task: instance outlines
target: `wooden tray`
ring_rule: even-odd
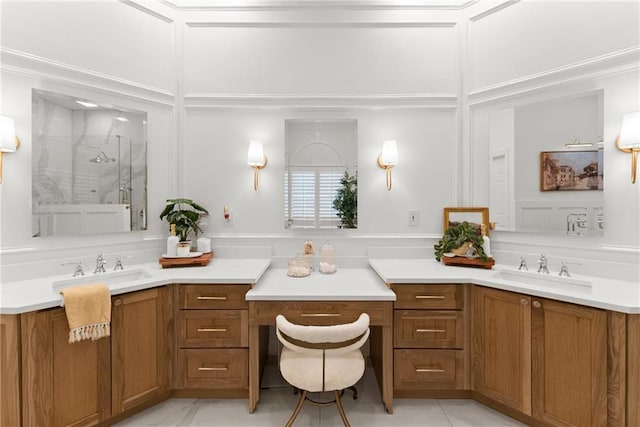
[[[447,257],[443,256],[441,259],[444,264],[450,266],[459,266],[481,268],[488,269],[492,269],[492,267],[495,263],[495,260],[492,258],[488,258],[487,261],[482,261],[478,258],[469,258],[460,256],[452,257]]]
[[[180,267],[197,266],[204,266],[208,265],[214,254],[213,252],[209,252],[201,255],[197,257],[185,258],[167,258],[161,257],[159,260],[160,265],[164,268]]]

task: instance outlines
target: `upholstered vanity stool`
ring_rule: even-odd
[[[286,426],[291,427],[306,400],[317,406],[325,406],[336,404],[345,426],[350,426],[340,399],[341,391],[352,386],[364,375],[365,361],[360,349],[369,337],[369,316],[364,312],[354,323],[329,326],[304,326],[291,323],[282,315],[276,316],[276,335],[283,346],[279,359],[280,372],[287,382],[302,391],[299,401]],[[328,402],[316,402],[308,397],[308,392],[326,392],[333,391],[335,399]]]

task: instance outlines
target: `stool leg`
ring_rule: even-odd
[[[292,426],[302,407],[304,403],[307,393],[306,389],[301,394],[300,398],[294,411],[287,423],[285,427],[290,427]]]
[[[340,392],[336,390],[337,391],[334,391],[335,398],[339,413],[342,419],[345,426],[346,427],[350,427],[350,424],[348,420],[344,411],[340,397]]]

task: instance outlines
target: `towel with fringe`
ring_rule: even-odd
[[[93,284],[67,288],[60,291],[63,297],[65,310],[70,330],[69,335],[69,343],[72,343],[87,339],[96,340],[110,335],[111,305],[109,289],[105,284]]]

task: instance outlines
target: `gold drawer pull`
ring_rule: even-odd
[[[416,329],[416,332],[423,333],[444,333],[447,331],[443,329]]]
[[[417,295],[416,294],[415,299],[445,299],[445,296],[441,295]]]
[[[438,373],[447,372],[443,369],[427,368],[416,368],[416,370],[415,371],[419,373]]]
[[[303,313],[299,315],[302,317],[339,317],[342,315],[339,313]]]
[[[227,332],[227,328],[199,328],[198,327],[197,332]]]
[[[201,371],[226,371],[229,369],[226,367],[199,367],[198,370]]]
[[[196,299],[199,300],[219,300],[226,301],[228,297],[224,296],[197,296]]]

